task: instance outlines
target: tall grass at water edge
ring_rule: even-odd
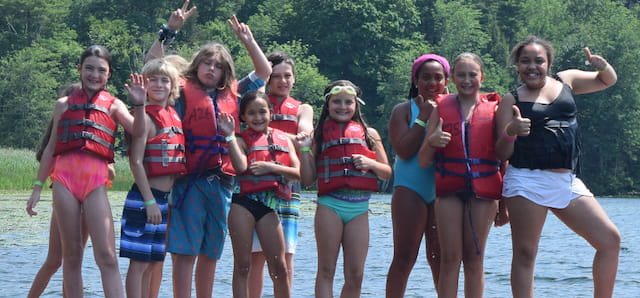
[[[5,192],[31,190],[32,184],[36,177],[39,164],[35,157],[36,155],[34,151],[25,149],[19,149],[0,147],[0,191]],[[116,177],[112,184],[112,190],[122,191],[126,191],[130,188],[133,181],[133,176],[130,170],[127,157],[116,156],[115,169],[116,167]],[[48,181],[45,185],[49,185]]]

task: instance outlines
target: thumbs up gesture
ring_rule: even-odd
[[[429,135],[428,139],[429,145],[435,148],[443,148],[447,146],[451,139],[451,134],[442,130],[443,120],[444,119],[440,118],[436,126],[434,132]]]
[[[596,70],[601,71],[605,71],[607,68],[608,64],[606,60],[602,57],[598,55],[592,55],[589,48],[585,46],[584,50],[588,64],[592,65]]]
[[[512,105],[513,115],[512,120],[508,123],[506,128],[506,132],[508,136],[527,136],[530,134],[531,124],[531,120],[528,118],[523,118],[519,109],[516,105]]]

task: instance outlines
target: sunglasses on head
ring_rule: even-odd
[[[326,99],[330,95],[340,94],[338,93],[344,92],[350,95],[356,96],[356,100],[362,105],[365,105],[365,103],[361,98],[357,97],[357,91],[351,86],[344,86],[339,85],[335,86],[328,92],[324,95]]]

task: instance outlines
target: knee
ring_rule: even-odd
[[[95,260],[98,266],[103,267],[118,267],[118,262],[116,257],[115,252],[108,251],[104,251],[99,253],[95,252]]]
[[[362,283],[364,274],[363,275],[363,270],[355,269],[351,270],[346,270],[344,280],[345,278],[345,285],[350,285],[348,286],[353,287],[360,288]]]
[[[609,230],[605,234],[600,237],[601,241],[598,241],[598,243],[594,244],[594,248],[599,251],[606,251],[611,252],[615,251],[616,253],[620,250],[621,244],[621,236],[619,231],[615,226]]]
[[[464,270],[466,272],[477,274],[483,274],[483,256],[481,255],[477,255],[476,256],[475,251],[472,256],[466,256],[463,258]]]
[[[58,258],[48,258],[42,266],[43,269],[48,271],[51,272],[56,272],[62,265],[62,258],[60,257]]]
[[[446,265],[456,265],[461,263],[462,261],[462,253],[460,252],[455,251],[451,250],[443,250],[445,251],[441,251],[440,256],[441,264]]]
[[[532,266],[534,265],[537,253],[537,247],[527,246],[523,246],[516,248],[514,246],[513,253],[513,262],[516,263],[528,266]]]
[[[335,266],[325,265],[318,265],[318,277],[324,279],[333,279],[334,275],[335,275]]]
[[[241,277],[247,278],[249,274],[251,267],[249,262],[236,262],[234,266],[234,274],[235,274]]]
[[[417,255],[415,254],[399,253],[395,253],[393,258],[392,265],[391,264],[392,270],[393,270],[397,272],[407,272],[411,271],[416,262],[417,258]]]
[[[285,263],[283,262],[278,262],[278,263],[274,265],[272,270],[269,270],[269,274],[271,278],[274,282],[278,280],[286,280],[288,275],[289,274]]]

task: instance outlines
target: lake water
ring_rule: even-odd
[[[50,214],[50,194],[45,193],[38,208],[40,215],[30,218],[24,211],[27,195],[2,195],[0,203],[0,297],[25,297],[35,274],[46,257]],[[573,233],[550,213],[543,231],[536,266],[535,277],[536,297],[592,297],[591,265],[594,251],[588,243]],[[600,202],[622,234],[622,247],[614,297],[640,297],[640,199],[601,198]],[[375,195],[371,203],[370,225],[371,237],[362,292],[362,297],[384,297],[387,270],[392,258],[393,251],[389,195]],[[510,230],[508,226],[493,228],[488,239],[485,267],[486,276],[485,297],[511,297],[509,275],[511,256]],[[305,193],[304,198],[299,243],[295,260],[294,297],[313,297],[316,262],[316,251],[313,230],[313,196]],[[407,286],[406,297],[436,297],[429,269],[422,250]],[[214,295],[218,297],[231,297],[232,256],[230,243],[228,238],[224,253],[217,266]],[[83,269],[85,297],[103,297],[98,269],[93,260],[92,250],[87,248]],[[119,236],[119,222],[122,205],[126,192],[110,192],[117,232]],[[42,297],[61,297],[61,269],[52,279]],[[161,297],[171,297],[171,262],[168,256],[161,288]],[[334,294],[338,295],[342,282],[341,257],[336,273]],[[265,297],[272,297],[271,281],[267,279],[265,283]],[[128,263],[127,259],[119,258],[121,271],[124,277]]]

